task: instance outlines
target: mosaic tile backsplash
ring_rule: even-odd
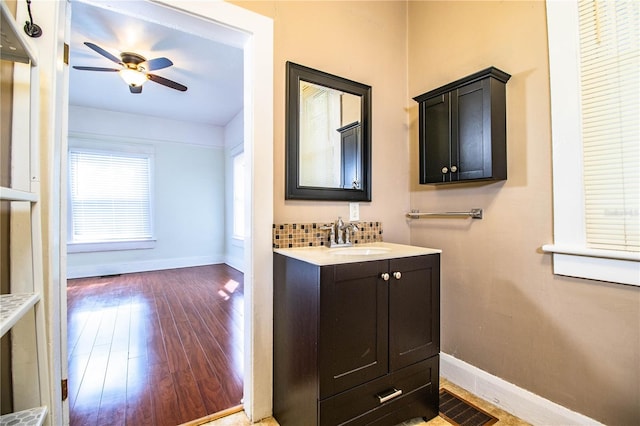
[[[273,248],[289,248],[311,246],[320,246],[327,245],[329,240],[329,231],[319,229],[323,226],[332,224],[330,223],[319,223],[273,224]],[[382,241],[382,222],[369,222],[361,221],[359,222],[350,222],[357,225],[359,230],[352,235],[351,239],[354,244],[358,244],[376,242]]]

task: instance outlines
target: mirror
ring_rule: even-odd
[[[286,199],[350,201],[371,201],[371,87],[366,85],[287,61],[286,130]]]

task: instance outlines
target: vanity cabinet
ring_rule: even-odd
[[[282,426],[303,424],[312,425],[393,425],[415,417],[433,418],[438,414],[440,254],[434,254],[370,261],[345,263],[320,266],[287,256],[274,253],[274,417]]]
[[[507,176],[506,143],[506,110],[505,87],[510,75],[494,67],[491,67],[413,98],[419,105],[419,168],[421,184],[432,184],[484,180],[505,180]]]

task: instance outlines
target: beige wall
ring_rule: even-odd
[[[411,173],[411,206],[423,209],[453,210],[483,207],[485,218],[481,220],[432,219],[411,225],[411,243],[442,248],[442,351],[562,405],[608,424],[631,425],[640,420],[640,288],[553,276],[550,255],[540,253],[540,245],[552,242],[552,198],[549,82],[545,6],[543,1],[473,2],[409,2],[409,95],[414,96],[492,65],[513,75],[507,86],[508,181],[486,185],[434,187],[418,185],[417,138],[417,106],[410,109]]]
[[[235,4],[274,19],[274,222],[279,223],[329,221],[341,216],[347,220],[349,216],[349,205],[345,202],[289,201],[284,200],[285,134],[285,62],[290,61],[372,86],[372,155],[373,159],[372,202],[360,202],[360,219],[367,221],[382,221],[385,241],[409,243],[409,228],[402,216],[409,207],[409,173],[408,166],[409,150],[406,108],[407,104],[406,3],[401,1],[377,1],[364,4],[358,1],[323,2],[293,1],[231,1]]]
[[[552,242],[552,208],[549,82],[544,1],[443,2],[257,2],[235,1],[239,5],[274,19],[275,37],[274,117],[275,167],[274,217],[276,222],[324,220],[349,213],[346,203],[284,201],[284,104],[285,62],[289,60],[371,85],[373,89],[373,202],[361,205],[361,218],[384,221],[386,241],[407,242],[408,234],[413,244],[442,248],[442,350],[503,379],[607,424],[636,424],[640,414],[640,288],[553,276],[550,255],[540,253],[541,244]],[[492,65],[513,75],[507,86],[508,181],[493,184],[438,187],[418,185],[417,108],[411,97]],[[480,207],[486,212],[484,220],[430,219],[406,224],[402,214],[409,207],[431,210],[453,210]]]

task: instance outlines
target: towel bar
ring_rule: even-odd
[[[478,208],[474,208],[469,211],[461,212],[420,212],[416,210],[406,213],[406,217],[410,219],[416,219],[434,217],[470,217],[474,219],[483,219],[483,209]]]

